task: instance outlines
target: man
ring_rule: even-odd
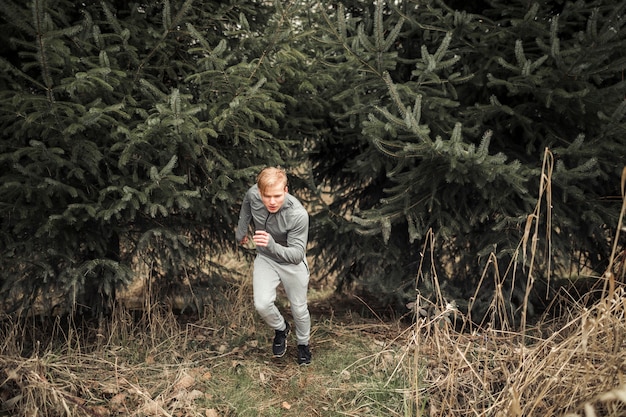
[[[282,168],[269,167],[262,170],[257,178],[257,183],[247,191],[242,204],[236,234],[237,241],[244,245],[248,243],[248,228],[251,222],[255,231],[253,237],[257,250],[253,271],[253,289],[255,309],[269,326],[275,330],[273,345],[273,356],[282,357],[286,351],[286,343],[290,328],[275,304],[278,284],[282,284],[291,306],[298,348],[298,364],[307,366],[311,361],[311,354],[309,344],[311,322],[307,302],[309,272],[305,254],[308,237],[309,217],[307,212],[300,202],[288,192],[288,183],[286,173]]]

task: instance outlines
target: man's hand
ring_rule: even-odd
[[[253,241],[257,246],[266,247],[269,243],[271,236],[268,232],[260,230],[256,231],[253,237]]]

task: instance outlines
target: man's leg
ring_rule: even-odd
[[[276,289],[280,282],[278,273],[270,261],[261,256],[257,256],[254,261],[253,280],[253,289],[254,305],[256,310],[264,320],[272,329],[282,331],[286,329],[286,322],[275,304],[276,298]]]
[[[290,264],[286,265],[279,265],[280,269],[280,278],[290,303],[295,326],[295,332],[298,345],[308,345],[310,336],[311,322],[307,301],[307,297],[309,278],[309,272],[306,264],[303,262],[297,265]]]

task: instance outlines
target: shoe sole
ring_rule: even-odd
[[[273,357],[276,358],[282,358],[285,354],[287,349],[285,349],[285,351],[280,354],[273,354]]]

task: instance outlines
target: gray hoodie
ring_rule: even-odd
[[[290,194],[286,194],[282,207],[275,213],[270,213],[263,204],[258,187],[255,183],[246,193],[242,204],[236,234],[236,238],[239,243],[247,234],[249,226],[252,220],[254,230],[266,230],[272,237],[266,247],[257,247],[258,253],[280,263],[298,264],[305,261],[306,249],[308,236],[309,218],[307,211],[297,199]]]

